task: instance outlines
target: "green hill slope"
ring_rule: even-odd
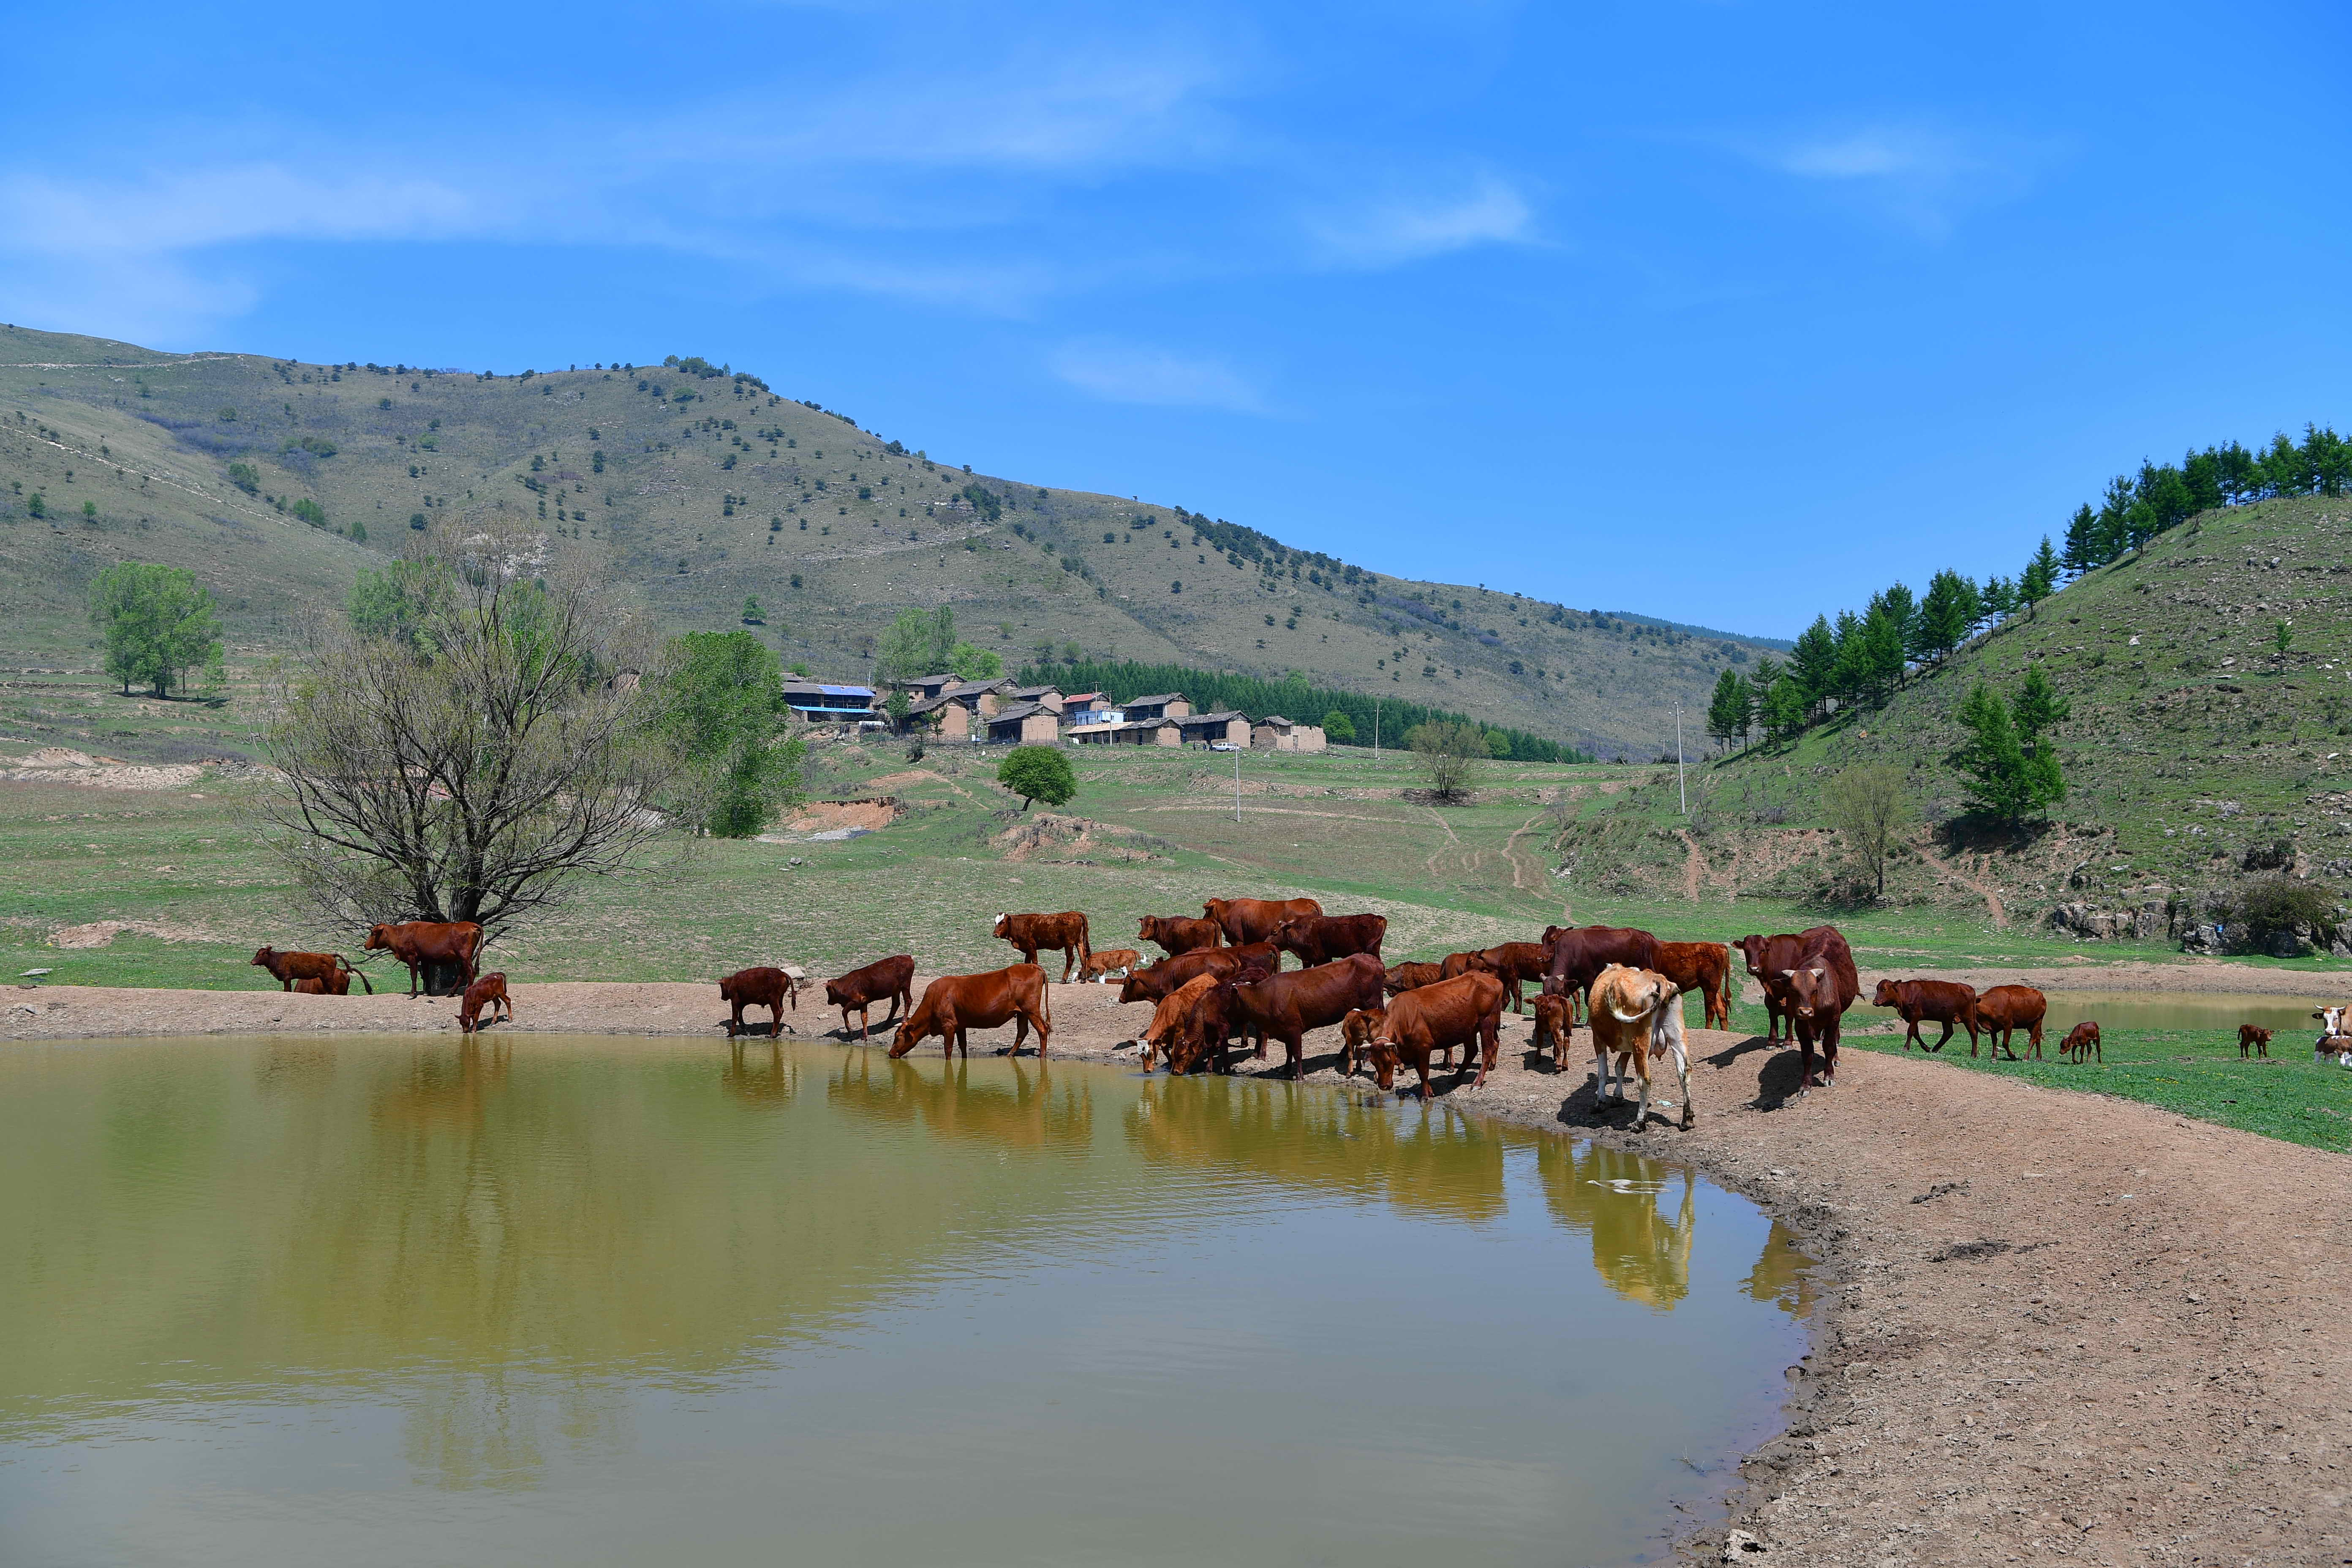
[[[2341,897],[2352,872],[2352,499],[2313,496],[2206,511],[1982,636],[1873,707],[1855,708],[1814,726],[1783,749],[1755,748],[1699,773],[1692,830],[1705,888],[1831,898],[1844,871],[1821,816],[1820,785],[1839,769],[1861,762],[1900,765],[1927,826],[1949,827],[1963,805],[1961,778],[1944,760],[1960,738],[1954,711],[1977,680],[2010,695],[2034,663],[2072,707],[2057,735],[2070,793],[2042,829],[2011,841],[1923,833],[1889,883],[1893,898],[1974,907],[2013,921],[2059,917],[2081,931],[2161,940],[2248,879],[2286,872]],[[1690,872],[1670,786],[1578,823],[1565,843],[1604,879],[1652,879]]]
[[[700,363],[629,372],[587,369],[499,377],[406,367],[304,364],[249,355],[157,353],[128,343],[0,328],[0,590],[7,617],[0,659],[20,667],[92,662],[80,605],[91,575],[131,556],[192,567],[215,591],[246,654],[268,647],[304,607],[338,604],[357,568],[421,531],[461,531],[499,519],[545,527],[550,548],[588,551],[680,630],[730,626],[756,595],[775,645],[824,678],[855,680],[868,669],[875,635],[899,606],[951,605],[965,633],[1016,667],[1044,655],[1178,663],[1394,694],[1600,751],[1647,757],[1672,744],[1674,707],[1698,708],[1721,668],[1748,662],[1763,645],[1543,605],[1506,591],[1381,576],[1170,505],[1038,486],[939,463],[834,415]]]

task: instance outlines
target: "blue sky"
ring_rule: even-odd
[[[1341,6],[785,5],[16,7],[7,25],[18,67],[0,104],[0,319],[154,344],[505,369],[700,353],[983,472],[1183,504],[1372,566],[1781,636],[1898,576],[2008,571],[2112,473],[2209,441],[2347,421],[2347,6],[1891,5],[1357,4]]]

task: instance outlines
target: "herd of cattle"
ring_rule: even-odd
[[[1148,965],[1137,949],[1094,950],[1084,912],[998,914],[992,934],[1020,952],[1020,962],[988,973],[938,977],[913,996],[914,957],[894,954],[824,983],[826,1004],[842,1011],[842,1033],[870,1038],[872,1005],[887,1002],[893,1059],[930,1037],[968,1057],[968,1031],[1013,1026],[1016,1055],[1034,1029],[1042,1058],[1053,1029],[1041,952],[1063,955],[1063,980],[1120,981],[1119,1002],[1152,1004],[1151,1019],[1138,1037],[1147,1072],[1164,1056],[1171,1073],[1227,1069],[1235,1040],[1263,1059],[1270,1039],[1281,1042],[1293,1078],[1304,1076],[1305,1035],[1321,1027],[1341,1030],[1341,1070],[1352,1078],[1360,1060],[1384,1090],[1410,1066],[1427,1098],[1432,1063],[1484,1081],[1497,1059],[1502,1012],[1533,1013],[1533,1047],[1563,1071],[1580,1012],[1591,1036],[1599,1101],[1620,1100],[1638,1079],[1637,1129],[1648,1121],[1653,1063],[1675,1067],[1685,1127],[1693,1123],[1681,995],[1698,993],[1708,1028],[1729,1028],[1730,954],[1737,950],[1765,998],[1769,1040],[1793,1039],[1800,1051],[1800,1090],[1834,1085],[1842,1018],[1859,998],[1859,978],[1846,939],[1832,925],[1721,943],[1665,942],[1634,927],[1547,927],[1539,939],[1451,954],[1440,963],[1383,963],[1387,920],[1377,914],[1328,915],[1315,900],[1211,899],[1200,917],[1144,916],[1137,936],[1165,954]],[[2024,1029],[2031,1056],[2041,1058],[2047,998],[2034,987],[1883,979],[1872,1001],[1906,1023],[1905,1047],[1939,1052],[1958,1028],[2014,1061],[2013,1033]],[[413,998],[423,974],[454,970],[464,985],[458,1024],[466,1034],[512,1012],[503,973],[477,973],[484,931],[475,922],[407,922],[374,926],[364,945],[408,965]],[[804,981],[797,971],[755,966],[719,982],[730,1037],[746,1032],[745,1008],[764,1006],[775,1038]],[[346,995],[356,971],[337,953],[281,952],[265,946],[252,959],[289,990]],[[2352,1010],[2323,1009],[2320,1051],[2352,1066]],[[2098,1024],[2076,1024],[2058,1047],[2069,1061],[2105,1060]],[[2268,1056],[2270,1032],[2249,1024],[2240,1029],[2240,1054]],[[1920,1034],[1923,1022],[1942,1026],[1932,1046]]]

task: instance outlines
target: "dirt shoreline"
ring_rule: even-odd
[[[1812,1356],[1787,1402],[1788,1428],[1746,1458],[1728,1521],[1763,1547],[1736,1560],[1832,1565],[2003,1563],[2052,1556],[2095,1563],[2352,1563],[2343,1414],[2352,1362],[2342,1323],[2352,1289],[2352,1159],[2200,1123],[2143,1104],[2042,1088],[1920,1058],[1849,1051],[1836,1089],[1793,1100],[1794,1055],[1755,1037],[1694,1030],[1696,1128],[1627,1132],[1622,1110],[1597,1118],[1585,1057],[1567,1077],[1527,1068],[1526,1025],[1507,1019],[1502,1065],[1483,1089],[1437,1086],[1459,1109],[1693,1163],[1782,1218],[1821,1262]],[[0,991],[0,1036],[27,1043],[148,1035],[456,1033],[449,1000],[63,987]],[[517,1032],[722,1037],[725,1014],[709,984],[518,984]],[[1055,1055],[1115,1062],[1146,1012],[1117,1005],[1113,987],[1054,987]],[[802,1039],[826,1037],[839,1018],[811,999],[785,1016]],[[1727,1528],[1717,1524],[1681,1543],[1686,1562],[1723,1562]],[[1328,1031],[1310,1039],[1310,1082],[1339,1084]],[[2294,994],[2328,977],[2279,973]]]

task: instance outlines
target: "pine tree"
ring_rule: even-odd
[[[1718,677],[1706,712],[1706,732],[1727,751],[1736,738],[1744,738],[1748,723],[1749,698],[1745,679],[1733,670],[1726,669]]]
[[[1817,616],[1816,619],[1797,640],[1790,657],[1788,676],[1803,705],[1809,709],[1832,694],[1838,653],[1837,638],[1826,616]]]
[[[2091,508],[2086,504],[2079,507],[2067,525],[2063,563],[2069,577],[2081,577],[2099,564],[2095,557],[2097,520]]]

